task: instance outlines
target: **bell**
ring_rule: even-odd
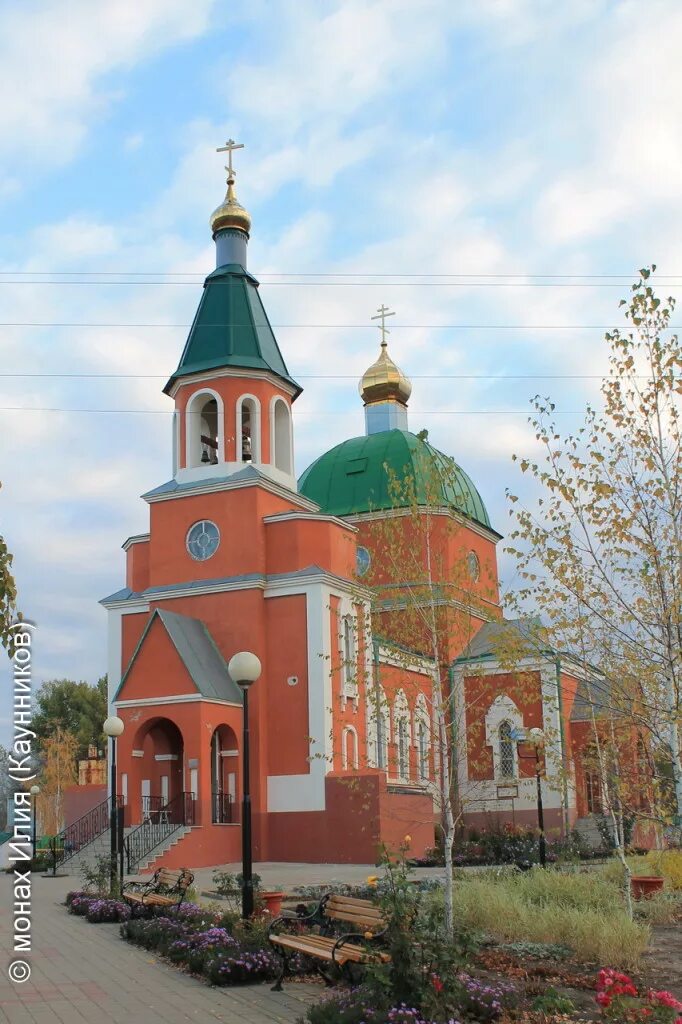
[[[205,445],[202,450],[202,454],[201,459],[202,464],[206,464],[209,463],[210,459],[207,447]]]

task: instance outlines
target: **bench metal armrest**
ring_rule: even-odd
[[[326,897],[324,897],[312,913],[303,915],[290,911],[284,911],[271,922],[268,931],[268,940],[273,932],[276,926],[291,924],[300,924],[313,922],[319,924],[324,924],[324,919],[321,910]]]
[[[373,933],[370,939],[363,933],[346,933],[338,938],[332,950],[332,961],[336,964],[336,956],[337,950],[347,942],[354,940],[360,944],[365,943],[373,942],[384,935],[387,929],[385,927],[381,932]]]

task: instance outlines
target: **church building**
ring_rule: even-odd
[[[520,824],[536,824],[536,760],[525,741],[528,729],[543,728],[543,794],[547,829],[564,830],[587,811],[585,779],[576,787],[575,710],[582,681],[575,666],[551,653],[529,654],[512,673],[495,646],[501,623],[494,530],[478,490],[462,468],[408,428],[409,381],[389,355],[383,306],[379,355],[359,384],[365,411],[365,435],[344,440],[295,477],[293,408],[302,388],[290,374],[246,259],[252,219],[236,197],[230,142],[227,195],[211,217],[217,268],[209,274],[180,360],[163,391],[174,404],[171,478],[145,493],[149,527],[125,541],[126,586],[102,601],[108,615],[110,710],[126,724],[117,744],[117,788],[123,799],[129,836],[152,822],[165,824],[164,841],[139,853],[146,866],[195,867],[240,861],[243,694],[226,667],[234,653],[251,650],[261,660],[262,674],[249,691],[251,795],[255,860],[374,863],[381,842],[395,848],[408,833],[415,857],[433,846],[442,783],[441,728],[434,685],[445,695],[454,768],[451,781],[469,825],[484,822],[492,812]],[[418,536],[409,536],[422,507],[436,538],[434,555],[459,581],[441,587],[439,648],[401,632],[414,576],[391,567],[389,553],[401,547],[376,529],[402,529],[412,556],[425,557]],[[409,499],[400,490],[407,473],[411,481]]]

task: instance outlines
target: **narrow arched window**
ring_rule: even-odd
[[[345,615],[342,621],[342,653],[343,663],[342,667],[343,691],[346,696],[355,695],[356,685],[356,652],[353,615]]]
[[[505,721],[500,724],[498,732],[499,750],[499,775],[503,778],[513,778],[515,774],[515,760],[514,743],[512,737],[512,729],[509,721]]]
[[[261,462],[260,413],[260,404],[254,396],[244,396],[239,399],[237,410],[237,461],[247,464]]]
[[[343,766],[344,770],[353,769],[358,769],[358,740],[356,730],[349,726],[344,729],[343,736]]]
[[[426,724],[421,720],[418,725],[417,736],[418,760],[418,767],[419,779],[423,781],[427,780],[429,776],[429,771],[428,756],[429,752],[428,747],[428,736]]]
[[[186,416],[187,440],[187,468],[194,468],[204,465],[216,465],[219,460],[221,426],[220,419],[221,411],[215,396],[206,392],[200,392],[191,399],[187,407]]]
[[[273,418],[271,432],[273,447],[272,461],[276,468],[289,475],[293,473],[292,456],[291,415],[289,407],[283,399],[275,398],[271,414]]]
[[[401,780],[407,780],[409,777],[409,746],[408,725],[405,718],[401,717],[398,721],[398,725],[397,729],[398,735],[398,775]]]

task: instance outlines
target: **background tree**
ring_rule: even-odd
[[[78,741],[74,734],[56,726],[52,732],[41,742],[42,770],[39,783],[41,789],[38,799],[38,812],[42,827],[44,835],[55,835],[63,828],[64,818],[64,790],[77,782],[76,756],[78,748]]]
[[[534,508],[512,508],[516,526],[511,536],[523,585],[517,593],[516,606],[540,610],[544,623],[542,643],[576,656],[587,676],[598,670],[603,694],[601,712],[615,722],[627,722],[644,741],[651,761],[667,760],[672,786],[658,786],[658,815],[674,814],[679,825],[682,818],[682,762],[680,754],[680,729],[682,666],[682,473],[680,423],[682,347],[669,328],[675,300],[660,301],[649,283],[650,271],[644,268],[628,299],[621,302],[632,330],[606,332],[610,369],[602,384],[603,410],[587,407],[583,426],[573,435],[563,436],[553,420],[554,406],[548,398],[535,397],[532,423],[545,453],[537,462],[527,457],[520,460],[521,470],[532,474],[541,492]],[[606,770],[615,749],[603,753],[603,773],[617,780],[618,774]],[[672,791],[672,806],[665,806],[665,793]]]
[[[4,647],[9,648],[11,639],[10,626],[16,617],[16,585],[11,570],[13,558],[3,537],[0,535],[0,642]]]
[[[458,493],[456,463],[439,454],[437,460],[426,445],[415,456],[414,471],[398,475],[386,468],[392,508],[376,514],[367,524],[367,543],[372,555],[369,572],[360,582],[370,588],[372,635],[390,644],[391,659],[407,672],[414,666],[415,654],[430,660],[433,682],[427,702],[435,780],[430,787],[442,824],[444,843],[446,924],[452,934],[452,855],[456,832],[464,811],[481,796],[482,781],[475,781],[468,772],[465,792],[459,781],[461,764],[467,759],[467,717],[482,710],[485,693],[472,698],[481,705],[474,709],[467,697],[457,703],[451,690],[450,669],[453,659],[463,653],[484,622],[496,615],[497,586],[489,567],[480,564],[480,578],[473,577],[467,562],[470,546],[467,520],[447,495]],[[375,730],[378,747],[389,716],[382,694],[380,669],[375,685]],[[519,692],[524,690],[526,679],[518,677]],[[389,766],[392,775],[401,775],[394,766]],[[419,438],[426,441],[426,431]]]
[[[39,740],[43,742],[58,728],[73,735],[76,741],[74,759],[81,759],[87,757],[88,747],[94,744],[99,749],[106,749],[106,741],[101,729],[107,715],[107,680],[105,675],[93,686],[83,681],[77,682],[67,679],[46,681],[41,687],[36,696],[33,728]]]

